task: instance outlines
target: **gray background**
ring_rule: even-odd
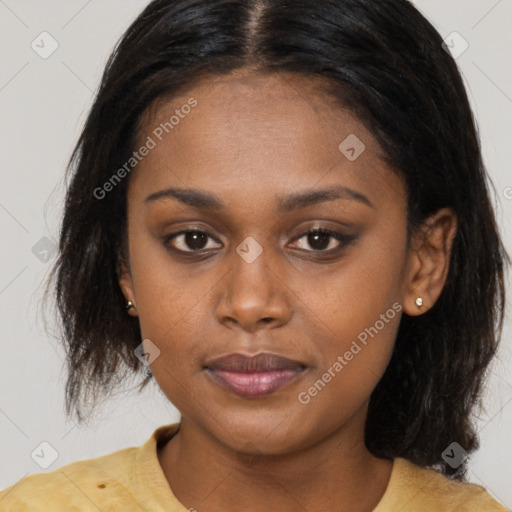
[[[63,193],[63,176],[66,163],[84,121],[107,58],[115,42],[146,3],[142,0],[0,0],[0,113],[2,122],[1,145],[0,231],[1,235],[0,306],[2,337],[2,356],[0,360],[0,490],[28,474],[53,470],[67,463],[142,444],[158,426],[178,420],[179,415],[153,384],[141,396],[129,391],[106,401],[89,425],[79,426],[65,420],[63,408],[63,391],[65,379],[63,353],[57,342],[45,335],[40,314],[41,285],[53,260],[52,249],[57,237]],[[498,219],[508,250],[511,245],[512,187],[510,134],[512,105],[512,68],[510,63],[512,0],[414,0],[415,4],[436,27],[444,38],[457,31],[470,46],[457,57],[480,129],[485,161],[496,189],[495,197]],[[512,449],[510,439],[512,428],[512,378],[510,372],[512,356],[510,309],[508,304],[502,347],[492,370],[485,396],[486,408],[478,422],[481,438],[481,449],[470,461],[470,480],[485,486],[502,504],[512,507]],[[45,30],[59,43],[57,50],[44,60],[30,45]],[[47,442],[56,450],[57,459],[45,470],[31,456],[34,450],[52,455],[52,450],[40,442]],[[51,40],[45,39],[44,49],[50,49]]]

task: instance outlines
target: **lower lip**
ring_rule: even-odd
[[[248,397],[256,397],[270,394],[297,378],[303,371],[303,369],[290,369],[250,373],[244,373],[220,370],[208,369],[208,373],[217,381],[229,390],[238,395]]]

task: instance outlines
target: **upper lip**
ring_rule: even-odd
[[[304,369],[305,365],[297,361],[276,354],[268,353],[260,353],[256,355],[249,355],[238,353],[233,353],[226,356],[219,357],[208,362],[205,366],[209,369],[244,373],[261,372],[291,369]]]

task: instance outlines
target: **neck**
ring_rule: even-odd
[[[182,418],[180,430],[158,453],[160,464],[172,490],[177,499],[188,508],[213,512],[236,510],[267,511],[273,508],[285,512],[301,509],[310,511],[331,509],[343,512],[370,512],[382,498],[390,478],[392,461],[375,457],[366,449],[363,436],[364,429],[360,422],[364,418],[359,418],[305,449],[281,455],[260,455],[256,453],[240,453],[220,443],[188,418]]]

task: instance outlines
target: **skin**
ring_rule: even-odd
[[[426,312],[440,296],[448,271],[449,257],[457,226],[455,214],[446,208],[434,214],[407,246],[405,188],[402,179],[381,161],[382,150],[370,132],[351,114],[318,89],[316,80],[284,74],[262,76],[243,69],[227,76],[205,79],[173,101],[162,101],[143,117],[140,143],[193,96],[199,103],[146,156],[131,174],[128,192],[128,260],[121,265],[119,282],[126,298],[136,305],[129,313],[139,317],[143,338],[152,340],[161,353],[149,366],[160,388],[182,415],[180,432],[158,452],[160,464],[174,494],[187,507],[213,512],[230,510],[281,511],[310,510],[371,511],[382,498],[391,475],[392,461],[374,457],[364,445],[364,428],[370,396],[389,363],[401,314],[416,315]],[[227,391],[209,377],[203,368],[207,360],[235,352],[250,354],[272,352],[301,362],[308,367],[298,378],[272,394],[256,398],[244,398]],[[298,394],[308,390],[366,328],[372,326],[396,302],[404,308],[307,404],[299,403]],[[336,186],[347,187],[367,197],[372,206],[345,196],[284,213],[277,212],[277,197]],[[170,188],[196,189],[216,195],[225,205],[218,211],[206,211],[168,197],[146,202],[148,195]],[[318,227],[355,236],[345,247],[332,236],[319,251],[305,232]],[[365,143],[365,151],[352,162],[337,147],[351,133]],[[211,236],[196,246],[187,245],[183,235],[164,243],[164,236],[195,227]],[[249,264],[235,250],[250,235],[264,252]],[[210,255],[200,259],[193,247]],[[421,309],[415,304],[416,297],[424,298]],[[326,257],[326,253],[341,246],[341,251]],[[192,256],[178,255],[178,248]]]

